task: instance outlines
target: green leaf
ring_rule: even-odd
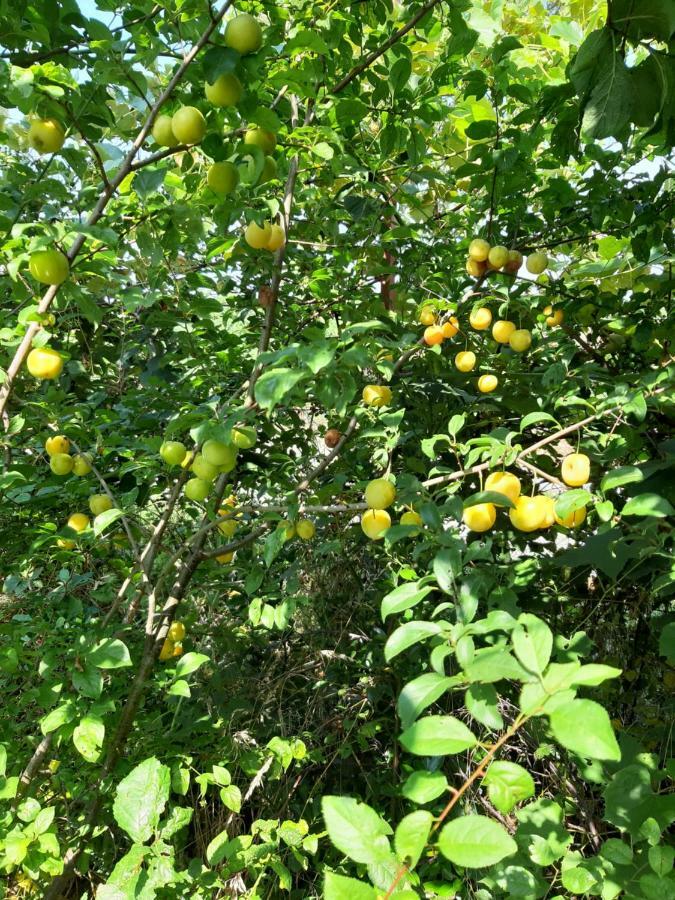
[[[189,652],[180,657],[176,667],[175,676],[176,679],[183,678],[197,670],[205,663],[209,661],[210,657],[204,654],[195,652]]]
[[[569,891],[574,894],[586,894],[597,886],[596,879],[590,871],[581,867],[563,868],[561,879],[562,885]]]
[[[46,735],[51,732],[70,722],[75,718],[76,712],[74,704],[68,700],[67,702],[54,709],[43,718],[40,723],[40,727],[43,735]]]
[[[209,843],[206,849],[206,857],[207,863],[211,866],[217,866],[226,856],[226,852],[229,842],[229,837],[227,831],[223,830]]]
[[[342,876],[332,872],[327,872],[325,878],[323,895],[325,900],[377,900],[379,894],[377,890],[369,885],[352,878]]]
[[[287,397],[299,382],[309,377],[307,371],[287,368],[277,368],[263,372],[256,382],[255,389],[255,399],[260,407],[270,412],[283,400]]]
[[[143,843],[150,839],[157,829],[160,817],[169,798],[170,782],[170,769],[162,764],[154,757],[150,757],[138,765],[118,784],[113,809],[113,816],[118,825],[137,843]]]
[[[428,840],[433,820],[432,814],[424,810],[416,810],[405,817],[397,826],[394,837],[394,848],[400,860],[407,863],[409,869],[414,869],[422,854]]]
[[[467,815],[458,818],[445,825],[440,834],[438,844],[441,853],[454,864],[467,868],[482,868],[492,866],[517,852],[517,845],[502,825],[484,816],[476,815]]]
[[[449,689],[462,679],[455,677],[446,677],[433,672],[423,674],[405,685],[398,698],[397,709],[401,723],[404,729],[410,726],[421,712],[437,700]]]
[[[666,518],[664,517],[675,515],[675,509],[666,498],[654,493],[644,493],[629,499],[621,511],[621,516],[636,516]]]
[[[384,597],[381,604],[381,615],[383,622],[390,615],[412,608],[428,595],[435,588],[431,585],[422,586],[422,582],[412,582],[400,585]]]
[[[471,716],[486,727],[493,731],[502,730],[504,723],[498,708],[498,696],[494,687],[490,684],[480,684],[476,683],[469,686],[465,693],[465,705]]]
[[[661,844],[659,845],[650,847],[648,851],[648,859],[650,867],[660,878],[664,878],[672,870],[675,856],[675,849],[671,846]]]
[[[454,546],[445,548],[439,551],[434,558],[433,563],[433,571],[439,586],[442,591],[446,593],[452,593],[454,589],[456,579],[462,574],[462,562],[461,551],[459,547]]]
[[[549,662],[553,645],[553,634],[546,624],[540,619],[530,614],[522,614],[518,620],[521,624],[512,631],[512,638],[515,654],[522,665],[534,674],[541,675]]]
[[[161,836],[162,840],[168,841],[191,822],[194,810],[188,807],[173,807],[169,816],[161,830]]]
[[[477,745],[477,740],[471,731],[457,718],[450,716],[428,716],[416,722],[398,737],[404,749],[413,754],[420,756],[438,756],[458,753]]]
[[[618,678],[623,670],[602,664],[588,664],[582,666],[574,674],[570,683],[571,686],[596,686],[609,679]]]
[[[242,797],[240,789],[235,784],[230,784],[220,789],[220,796],[221,800],[226,807],[236,813],[237,813],[241,810]]]
[[[493,683],[504,679],[528,681],[532,677],[518,662],[508,650],[498,647],[488,647],[478,650],[475,654],[473,659],[465,668],[467,680],[472,682]]]
[[[220,75],[233,72],[240,58],[240,54],[230,47],[218,46],[208,48],[201,58],[205,80],[213,85]]]
[[[619,487],[625,484],[639,482],[643,481],[645,477],[644,471],[635,466],[626,466],[614,469],[606,473],[602,478],[600,487],[603,492],[609,490]]]
[[[446,777],[441,771],[433,771],[419,770],[411,773],[402,787],[401,792],[404,797],[418,804],[428,803],[438,798],[448,789],[448,782]]]
[[[518,764],[509,761],[497,760],[491,764],[482,782],[488,787],[488,796],[497,810],[503,813],[509,813],[515,805],[534,795],[535,791],[534,780],[528,771]]]
[[[82,718],[80,722],[73,731],[73,741],[74,745],[83,758],[89,762],[93,763],[99,759],[105,733],[105,726],[102,720],[96,716],[90,715]]]
[[[515,505],[511,499],[504,494],[494,491],[482,491],[472,494],[463,501],[463,508],[466,509],[480,504],[489,503],[495,504],[507,508],[515,508]]]
[[[629,844],[617,838],[610,838],[605,841],[600,849],[600,856],[608,860],[616,865],[629,865],[633,860],[633,851]]]
[[[124,516],[124,512],[117,508],[111,508],[96,516],[93,521],[93,529],[95,536],[99,536],[101,534],[112,524]]]
[[[392,833],[392,829],[371,807],[352,798],[325,795],[322,799],[322,810],[327,831],[330,839],[339,851],[357,863],[372,864],[387,857],[390,852],[390,845],[387,836]]]
[[[438,623],[426,621],[411,621],[399,626],[387,639],[384,649],[385,660],[388,662],[400,653],[419,642],[433,636],[440,634],[444,630]]]
[[[519,431],[522,432],[532,425],[545,421],[549,421],[559,427],[559,422],[550,414],[543,411],[535,411],[528,414],[521,419],[519,426]]]
[[[98,699],[101,695],[103,684],[103,677],[99,671],[91,664],[87,663],[82,671],[75,669],[72,673],[72,679],[73,687],[82,695],[94,699]]]
[[[583,699],[575,699],[554,710],[550,716],[550,729],[556,740],[564,747],[582,757],[611,761],[618,761],[621,757],[621,752],[615,738],[608,714],[604,708],[594,701]]]
[[[555,505],[555,512],[559,517],[563,519],[580,508],[585,507],[592,501],[593,497],[588,491],[581,489],[564,491],[556,500]]]
[[[132,663],[128,649],[124,643],[118,639],[107,638],[100,641],[86,654],[86,662],[89,666],[93,666],[103,669],[112,669],[131,666]]]

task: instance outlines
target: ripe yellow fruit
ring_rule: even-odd
[[[244,136],[244,143],[247,145],[257,146],[267,155],[272,153],[276,146],[276,135],[272,132],[257,126],[248,129]]]
[[[236,188],[239,182],[239,172],[235,165],[228,161],[214,162],[209,168],[207,174],[207,185],[213,192],[221,196],[224,196],[233,192]]]
[[[476,238],[471,241],[468,251],[470,259],[478,262],[482,262],[488,259],[490,249],[490,245],[485,239]]]
[[[422,325],[427,326],[431,326],[436,324],[436,314],[430,307],[426,307],[421,310],[419,314],[419,321]]]
[[[206,134],[207,126],[203,115],[197,108],[190,106],[180,107],[173,116],[171,122],[171,126],[174,134],[178,141],[185,144],[192,145],[200,143]]]
[[[484,532],[492,528],[496,520],[496,509],[494,504],[490,503],[482,503],[464,509],[463,514],[463,521],[469,530],[476,532]]]
[[[498,385],[498,378],[493,374],[484,374],[479,377],[477,382],[478,390],[482,393],[489,393],[495,390]]]
[[[272,234],[272,224],[266,221],[261,228],[256,222],[252,221],[247,226],[244,233],[244,237],[247,244],[254,249],[266,249]]]
[[[297,536],[303,540],[308,540],[312,539],[316,531],[314,523],[308,519],[301,519],[297,521],[295,528]]]
[[[195,458],[191,466],[191,470],[197,478],[207,482],[213,481],[218,474],[218,466],[214,465],[208,461],[202,454],[198,453]]]
[[[89,506],[90,510],[95,517],[112,508],[112,500],[105,494],[94,494],[89,499]]]
[[[509,250],[507,262],[504,266],[504,271],[510,274],[516,274],[519,270],[523,261],[523,254],[516,250]]]
[[[401,516],[399,521],[401,525],[423,527],[423,522],[422,517],[415,511],[406,511]]]
[[[92,471],[92,462],[90,454],[78,454],[73,457],[73,466],[72,470],[75,475],[80,476],[85,476]]]
[[[537,530],[542,524],[544,510],[538,499],[533,497],[519,496],[515,501],[515,509],[509,509],[509,515],[512,525],[518,530],[526,532],[531,532]]]
[[[237,457],[237,450],[235,447],[213,439],[210,439],[205,441],[202,447],[201,455],[206,462],[212,466],[217,467],[234,465]]]
[[[73,530],[79,533],[83,532],[89,525],[90,520],[88,516],[82,513],[74,513],[69,518],[66,525]]]
[[[470,276],[478,278],[484,274],[487,268],[486,262],[479,261],[469,257],[466,264],[466,271]]]
[[[385,509],[391,505],[394,501],[396,496],[396,491],[395,487],[391,482],[384,478],[379,478],[370,481],[366,487],[364,497],[366,504],[372,509]]]
[[[486,307],[480,307],[472,310],[469,317],[469,321],[472,327],[476,330],[486,330],[490,325],[492,321],[492,312]]]
[[[220,107],[226,107],[235,106],[240,101],[243,91],[242,85],[238,78],[232,73],[226,73],[219,76],[213,84],[205,82],[205,95],[207,100],[214,105]]]
[[[180,657],[183,653],[183,649],[182,644],[178,643],[177,642],[174,646],[173,653],[173,657]]]
[[[243,55],[255,52],[262,46],[262,28],[255,18],[248,14],[240,14],[227,21],[224,39],[225,45],[232,48]]]
[[[218,530],[227,537],[233,537],[238,527],[238,523],[233,519],[229,519],[223,521],[218,524]],[[227,514],[227,510],[222,509],[218,511],[220,516]]]
[[[462,372],[469,372],[475,367],[476,361],[476,355],[471,351],[461,351],[455,355],[455,365],[458,370]]]
[[[216,561],[221,564],[226,564],[230,563],[233,559],[235,554],[233,550],[230,552],[221,554],[215,557]]]
[[[525,352],[531,345],[531,333],[526,329],[517,329],[510,334],[509,341],[509,346],[516,352]]]
[[[515,503],[520,495],[521,489],[521,484],[519,478],[510,472],[501,471],[492,473],[485,479],[484,489],[487,491],[493,491],[503,494],[513,502]],[[499,506],[502,504],[496,503],[494,505]]]
[[[456,317],[452,316],[449,320],[443,323],[441,327],[443,332],[443,338],[448,339],[453,338],[459,331],[459,321]]]
[[[177,146],[179,142],[174,133],[172,127],[172,117],[168,115],[158,115],[153,125],[152,132],[153,138],[159,146],[170,147]]]
[[[529,255],[526,260],[526,268],[528,272],[538,275],[544,272],[548,264],[548,257],[544,252],[538,251]]]
[[[492,327],[492,336],[495,341],[502,344],[508,344],[511,336],[516,329],[516,324],[509,320],[497,320]]]
[[[76,543],[74,540],[59,538],[57,540],[57,545],[60,549],[71,550],[76,547]]]
[[[541,522],[538,528],[547,528],[552,526],[555,522],[555,498],[545,495],[535,495],[533,499],[538,502],[541,513]]]
[[[578,487],[588,483],[590,476],[590,460],[587,455],[580,453],[571,453],[562,460],[561,469],[561,479],[569,486]]]
[[[369,405],[377,408],[390,405],[392,400],[392,391],[388,386],[376,385],[368,385],[363,389],[362,396],[363,402]]]
[[[60,150],[65,140],[65,132],[61,124],[56,119],[50,118],[48,119],[36,119],[31,122],[27,136],[29,145],[41,155],[48,153],[53,153]]]
[[[171,623],[168,632],[168,639],[174,642],[180,642],[186,637],[186,629],[184,624],[178,620]]]
[[[207,498],[211,488],[211,483],[200,478],[196,477],[188,480],[184,487],[184,491],[187,498],[194,501],[201,502]]]
[[[63,359],[57,351],[47,347],[35,348],[28,354],[26,365],[29,372],[33,377],[43,380],[48,380],[57,378],[62,372],[64,363]]]
[[[278,224],[271,224],[270,235],[266,248],[273,253],[285,245],[286,239],[284,228]]]
[[[370,509],[363,514],[361,521],[361,526],[366,536],[372,540],[379,540],[383,538],[383,532],[391,526],[391,518],[388,512],[383,509]]]
[[[488,262],[491,268],[496,269],[500,269],[508,262],[509,249],[501,245],[496,245],[491,248],[488,255]]]
[[[429,346],[433,346],[441,344],[444,340],[443,327],[436,325],[431,325],[426,328],[423,335],[424,342]]]
[[[47,439],[45,443],[45,449],[48,455],[52,456],[58,453],[63,454],[68,454],[70,447],[70,442],[68,438],[62,435],[56,435]]]
[[[558,326],[564,321],[564,315],[563,311],[559,309],[554,309],[550,304],[544,308],[543,313],[547,317],[545,321],[547,326],[551,327]]]
[[[56,249],[52,248],[33,252],[29,260],[29,270],[31,275],[41,283],[49,285],[59,285],[65,281],[69,274],[69,261],[65,254]]]
[[[73,465],[73,458],[69,455],[65,453],[57,453],[51,456],[49,464],[52,472],[58,475],[67,475],[72,471]]]
[[[174,654],[175,646],[172,640],[166,639],[164,642],[160,651],[159,658],[162,661],[166,661],[172,658]]]
[[[586,520],[586,508],[582,507],[570,513],[566,517],[562,518],[555,514],[555,522],[559,525],[566,528],[577,528]]]

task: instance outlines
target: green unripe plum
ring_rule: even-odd
[[[164,461],[171,466],[180,465],[185,457],[187,450],[185,446],[182,442],[174,441],[165,441],[160,448],[160,455]]]
[[[172,127],[172,117],[168,115],[159,115],[154,122],[152,130],[152,135],[157,144],[161,146],[170,147],[177,146],[179,142],[174,133]]]
[[[28,142],[32,148],[40,154],[54,153],[60,150],[65,140],[65,132],[61,124],[56,120],[52,118],[43,120],[32,120],[28,133]]]
[[[69,275],[69,263],[66,255],[55,249],[32,252],[29,262],[29,270],[32,276],[41,283],[49,285],[60,285]]]
[[[247,129],[244,138],[244,143],[248,145],[258,146],[265,154],[271,154],[274,150],[276,146],[276,135],[272,132],[256,126]]]
[[[207,126],[203,115],[197,108],[190,106],[181,107],[173,116],[170,124],[174,134],[178,141],[185,144],[192,145],[200,143],[206,134]]]
[[[242,85],[238,78],[232,73],[226,73],[219,76],[213,84],[205,82],[205,95],[207,100],[215,106],[224,107],[235,106],[240,101],[243,91]]]
[[[211,483],[198,477],[189,480],[185,485],[184,491],[187,498],[194,501],[201,502],[205,500],[208,496],[211,488]]]
[[[243,55],[255,52],[262,46],[262,28],[255,18],[248,14],[240,14],[229,20],[226,27],[224,41],[226,46],[230,47]]]
[[[526,260],[526,270],[532,274],[539,275],[544,272],[548,264],[548,258],[545,252],[538,251],[529,255]]]
[[[204,442],[202,449],[202,455],[205,460],[214,467],[233,466],[235,462],[237,453],[236,448],[213,439]]]
[[[197,477],[197,478],[207,482],[210,482],[214,480],[218,473],[218,468],[206,460],[203,455],[197,454],[191,466],[191,470]]]
[[[217,194],[223,196],[233,192],[236,188],[239,182],[239,173],[235,165],[228,161],[214,162],[209,168],[207,175],[207,184],[212,191]]]
[[[92,462],[91,457],[87,454],[78,454],[73,457],[73,473],[78,476],[84,476],[88,474],[92,471]]]
[[[257,182],[260,184],[264,183],[276,177],[277,173],[277,164],[274,158],[269,155],[265,157],[264,165],[260,176]]]
[[[112,500],[105,494],[94,494],[89,499],[89,506],[90,510],[95,517],[112,508]]]
[[[50,457],[50,468],[53,473],[59,475],[67,475],[73,470],[73,459],[69,454],[61,453],[57,453]]]
[[[257,433],[255,428],[251,426],[240,426],[232,429],[232,439],[236,447],[245,450],[250,449],[256,444],[257,438]]]

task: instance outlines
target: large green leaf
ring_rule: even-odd
[[[552,734],[561,745],[582,757],[601,760],[617,761],[622,757],[606,710],[596,702],[585,699],[575,699],[553,710],[550,716],[550,726]]]
[[[436,756],[459,753],[477,745],[477,739],[464,723],[452,716],[428,716],[416,722],[402,733],[399,739],[405,750],[419,756]]]
[[[391,851],[388,837],[392,832],[392,828],[369,806],[350,797],[323,796],[322,801],[322,810],[325,823],[331,842],[344,854],[356,862],[370,864],[387,857]]]
[[[440,832],[438,844],[441,853],[454,864],[467,868],[484,868],[494,865],[507,857],[514,855],[517,851],[517,844],[500,823],[481,815],[467,815],[458,818],[445,825]]]
[[[170,769],[152,756],[136,766],[117,786],[113,808],[113,816],[118,825],[137,843],[144,843],[151,838],[157,829],[160,817],[169,798],[170,782]]]

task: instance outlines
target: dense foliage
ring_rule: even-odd
[[[670,0],[388,2],[211,5],[204,0],[0,1],[0,393],[2,460],[0,479],[0,685],[6,699],[0,732],[0,888],[6,897],[187,898],[560,898],[579,895],[646,900],[675,899],[672,720],[675,679],[675,372],[673,319],[675,84],[675,12]]]

